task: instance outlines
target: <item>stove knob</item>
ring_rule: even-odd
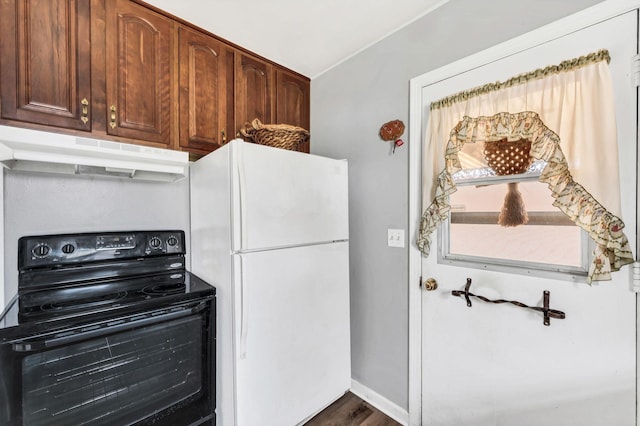
[[[72,244],[68,243],[63,246],[62,249],[61,249],[64,254],[70,254],[74,252],[75,250],[75,246]]]
[[[51,247],[44,243],[42,243],[37,245],[32,249],[32,253],[35,257],[39,258],[43,258],[48,256],[49,255],[51,251]]]
[[[153,249],[157,249],[161,248],[162,244],[162,241],[157,237],[152,237],[149,241],[149,246]]]
[[[167,241],[167,245],[171,247],[174,247],[178,245],[178,239],[174,236],[170,236]]]

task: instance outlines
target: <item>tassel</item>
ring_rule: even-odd
[[[528,216],[522,197],[522,195],[518,189],[518,183],[508,183],[508,191],[505,197],[504,203],[498,219],[498,224],[504,227],[513,227],[525,224],[528,222]]]

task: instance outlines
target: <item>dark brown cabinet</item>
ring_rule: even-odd
[[[276,119],[277,123],[293,125],[309,130],[310,124],[310,113],[309,109],[310,101],[310,85],[309,80],[283,70],[277,70],[277,84],[276,88],[277,94]]]
[[[289,72],[278,69],[276,73],[276,91],[277,95],[276,108],[276,122],[280,124],[287,124],[301,127],[310,131],[310,84],[309,80]],[[298,151],[307,152],[310,150],[308,141],[298,147]]]
[[[0,74],[1,118],[85,131],[91,131],[90,105],[91,101],[90,43],[90,2],[85,0],[0,0]]]
[[[246,125],[257,118],[264,124],[274,124],[274,88],[273,68],[270,64],[250,55],[240,51],[236,51],[235,58],[235,129],[236,133]]]
[[[233,118],[233,77],[234,57],[233,50],[214,38],[181,26],[178,30],[179,70],[179,143],[181,148],[197,152],[207,153],[217,148],[232,138],[234,129]]]
[[[172,39],[173,21],[142,6],[127,0],[107,0],[106,5],[106,75],[107,133],[112,135],[171,145],[174,128],[172,112]]]
[[[309,129],[309,80],[303,77],[137,0],[0,0],[0,123],[46,130],[53,125],[58,131],[187,151],[203,156],[235,137],[239,130],[256,118],[267,124],[290,124]],[[308,144],[299,150],[308,152]]]
[[[257,118],[264,124],[287,124],[310,129],[310,83],[308,79],[268,63],[241,51],[236,51],[235,68],[235,127],[236,133],[248,123]],[[309,152],[309,141],[298,147],[298,151]]]

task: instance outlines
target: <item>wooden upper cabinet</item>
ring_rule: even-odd
[[[85,131],[91,131],[90,26],[90,2],[86,0],[0,0],[0,26],[2,33],[0,37],[0,87],[2,118]]]
[[[310,80],[232,45],[137,0],[0,0],[0,123],[27,127],[53,126],[77,134],[80,130],[97,137],[187,151],[200,155],[212,151],[238,135],[239,130],[256,118],[265,124],[290,124],[309,129]],[[308,144],[299,150],[308,152]]]
[[[301,127],[310,131],[310,81],[303,77],[278,69],[276,73],[276,91],[277,95],[276,110],[276,122],[279,124],[287,124]],[[310,152],[310,142],[308,141],[298,146],[297,151]]]
[[[233,138],[233,115],[232,107],[227,114],[229,102],[233,103],[233,50],[214,38],[184,27],[178,28],[179,70],[179,143],[182,148],[205,153],[212,151]]]
[[[235,56],[235,129],[236,133],[247,124],[257,118],[264,124],[270,124],[274,123],[274,94],[273,67],[269,64],[258,59],[243,52],[236,51]]]
[[[125,0],[107,0],[106,5],[106,92],[107,134],[170,145],[175,127],[172,123],[172,75],[171,62],[173,21],[138,4]]]
[[[309,130],[310,126],[310,84],[309,80],[283,70],[277,70],[277,85],[276,122],[279,124],[287,124],[297,126]]]

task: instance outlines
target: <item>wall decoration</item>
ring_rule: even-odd
[[[401,138],[402,134],[404,133],[405,127],[404,123],[400,120],[394,120],[384,124],[381,128],[379,132],[381,139],[385,141],[389,141],[393,142],[392,153],[396,153],[395,152],[396,147],[401,147],[404,143]]]

